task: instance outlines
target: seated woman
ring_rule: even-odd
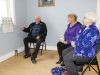
[[[60,42],[57,43],[58,52],[59,56],[59,61],[56,63],[59,64],[63,61],[62,55],[62,51],[70,46],[71,46],[71,41],[75,41],[75,38],[77,34],[81,28],[81,23],[77,21],[77,15],[75,14],[69,14],[68,17],[68,22],[69,22],[66,32],[65,30],[64,39],[61,39]]]
[[[84,62],[82,63],[87,62],[89,62],[94,55],[96,54],[96,48],[98,44],[98,42],[97,42],[99,38],[99,32],[95,24],[96,20],[96,15],[92,12],[90,12],[86,14],[84,18],[84,23],[85,27],[81,29],[76,38],[75,44],[74,42],[71,42],[71,45],[74,47],[70,47],[63,51],[63,57],[65,66],[68,72],[68,75],[79,75],[75,64],[74,65],[75,60],[77,62]],[[70,50],[72,51],[68,53],[68,52],[65,51]]]

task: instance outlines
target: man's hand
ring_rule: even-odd
[[[74,47],[75,47],[75,42],[73,41],[71,41],[71,46]]]
[[[22,31],[24,31],[25,27],[24,28],[23,26]]]
[[[37,40],[40,39],[40,36],[37,36],[36,38]]]

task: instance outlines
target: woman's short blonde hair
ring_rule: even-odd
[[[77,15],[73,13],[72,13],[67,16],[69,17],[74,17],[76,21],[77,19]]]

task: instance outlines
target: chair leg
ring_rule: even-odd
[[[94,67],[90,65],[90,66],[98,75],[98,72]]]
[[[35,46],[33,42],[33,46],[34,50],[36,48],[36,44]]]
[[[46,41],[45,43],[45,52],[46,50]]]
[[[98,64],[97,63],[98,75],[100,75],[100,69]]]
[[[98,75],[100,75],[99,65],[97,65],[98,71],[95,70],[94,67],[93,67],[90,65],[88,65],[84,70],[81,75],[85,75],[84,74],[89,67],[90,70],[90,66]]]
[[[89,64],[83,71],[81,75],[85,75],[84,74],[86,71],[90,66]]]
[[[89,71],[91,71],[91,68],[89,66]]]
[[[41,55],[42,55],[43,50],[43,46],[42,44]]]
[[[31,48],[31,43],[29,43],[29,44]]]

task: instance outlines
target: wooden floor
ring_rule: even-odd
[[[0,75],[51,75],[50,69],[51,70],[53,67],[60,66],[55,64],[58,58],[57,53],[57,51],[47,51],[42,53],[44,54],[42,55],[39,54],[38,56],[38,60],[37,58],[38,63],[36,64],[32,64],[30,60],[30,58],[26,59],[23,58],[24,53],[21,53],[17,56],[15,56],[9,59],[8,60],[1,63],[0,64]],[[91,72],[87,71],[85,75],[90,75],[88,74],[93,75],[98,75],[93,71],[89,71]]]

